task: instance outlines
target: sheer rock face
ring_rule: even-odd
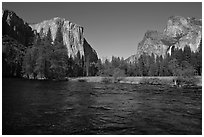
[[[55,40],[56,34],[59,27],[61,27],[61,29],[63,36],[63,41],[66,46],[67,46],[68,52],[68,56],[70,56],[75,57],[77,54],[79,52],[81,56],[84,55],[84,50],[83,46],[84,40],[83,31],[83,27],[80,26],[73,23],[69,21],[67,21],[63,18],[62,18],[57,17],[50,20],[46,20],[40,23],[36,24],[32,24],[30,25],[32,29],[37,31],[37,33],[41,33],[40,32],[42,28],[43,30],[44,35],[46,35],[48,31],[49,27],[50,28],[52,36],[53,41]]]
[[[171,55],[171,51],[172,47],[180,49],[184,49],[185,45],[190,46],[191,50],[191,51],[195,52],[197,51],[202,38],[202,20],[200,19],[190,18],[186,18],[178,16],[174,16],[170,17],[167,23],[167,25],[163,32],[153,31],[147,31],[143,39],[138,45],[137,50],[135,55],[133,55],[126,60],[129,62],[133,62],[139,58],[143,53],[151,55],[152,53],[157,56],[162,56],[164,57],[167,53]]]
[[[139,55],[146,53],[150,55],[153,53],[154,54],[158,56],[165,56],[167,48],[169,47],[165,45],[162,41],[163,37],[163,33],[162,33],[155,31],[147,31],[145,34],[145,35],[143,39],[138,45],[138,49],[137,51]]]
[[[83,27],[80,26],[64,19],[65,18],[54,17],[56,18],[54,18],[50,20],[46,20],[40,23],[36,24],[30,24],[30,27],[38,33],[40,33],[41,30],[43,30],[43,35],[46,35],[48,31],[49,27],[50,28],[52,36],[52,40],[54,41],[55,40],[57,31],[60,26],[61,28],[61,29],[63,37],[63,43],[67,46],[68,54],[69,58],[71,55],[73,58],[76,57],[78,52],[79,52],[81,56],[85,56],[85,60],[87,60],[89,58],[90,63],[93,62],[97,62],[98,58],[96,51],[90,46],[84,37],[83,31],[84,31]]]

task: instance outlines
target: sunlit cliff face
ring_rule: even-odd
[[[83,27],[80,26],[64,19],[65,18],[54,17],[56,18],[54,18],[50,20],[46,20],[40,23],[36,24],[34,24],[30,25],[33,30],[37,30],[38,33],[40,33],[41,29],[43,29],[43,33],[46,35],[48,31],[49,27],[50,28],[52,36],[53,42],[55,38],[58,28],[61,27],[61,29],[63,36],[63,42],[67,47],[68,52],[68,56],[70,56],[75,57],[77,54],[79,52],[81,56],[84,55],[84,51],[83,47],[84,41],[83,31]]]
[[[202,35],[202,20],[200,19],[190,18],[186,18],[178,16],[173,16],[169,18],[167,25],[164,31],[164,32],[167,36],[172,37],[178,40],[177,41],[177,42],[170,46],[175,46],[175,48],[182,49],[184,49],[185,46],[189,46],[191,49],[191,51],[196,52],[198,49],[199,45],[201,41]]]

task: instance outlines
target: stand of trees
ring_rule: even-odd
[[[127,63],[123,58],[115,57],[113,56],[111,61],[110,62],[107,58],[103,64],[99,58],[97,65],[98,71],[97,75],[104,76],[113,76],[117,74],[119,74],[122,76],[186,76],[201,75],[202,71],[202,49],[201,43],[198,50],[198,52],[191,52],[191,50],[189,46],[185,46],[184,50],[180,49],[173,49],[173,53],[170,57],[169,53],[166,57],[158,56],[154,56],[154,54],[150,55],[145,54],[141,55],[137,61],[133,63]]]
[[[85,74],[85,69],[84,56],[81,56],[79,52],[75,58],[69,57],[67,52],[68,52],[66,47],[63,43],[63,36],[61,31],[60,27],[57,31],[55,40],[52,43],[51,32],[49,28],[47,35],[42,38],[38,36],[43,34],[36,35],[33,45],[31,47],[27,48],[26,53],[23,60],[23,71],[24,75],[28,78],[37,79],[35,78],[42,79],[57,79],[59,80],[68,77],[84,76],[86,73]]]
[[[3,77],[12,77],[10,76],[21,77],[22,75],[22,61],[25,54],[25,50],[26,50],[25,46],[20,43],[16,40],[12,38],[7,35],[6,35],[2,37],[2,73]]]

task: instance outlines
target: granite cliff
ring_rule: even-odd
[[[42,29],[45,36],[49,28],[51,29],[52,36],[53,42],[55,38],[57,30],[60,26],[62,28],[61,31],[62,31],[64,44],[66,45],[68,52],[68,56],[69,56],[75,57],[79,51],[81,56],[90,57],[90,54],[93,62],[97,62],[98,58],[96,51],[90,46],[87,41],[84,37],[84,29],[83,27],[66,20],[62,18],[57,17],[50,20],[46,20],[40,23],[34,24],[29,24],[24,21],[24,20],[17,16],[15,12],[8,10],[2,10],[2,36],[7,35],[10,37],[15,39],[20,43],[27,47],[32,44],[32,41],[35,34],[34,32],[40,33]],[[89,50],[90,47],[91,50]],[[88,47],[87,44],[89,45]]]
[[[73,23],[63,18],[55,17],[55,18],[48,20],[46,20],[40,23],[34,24],[30,24],[30,28],[31,27],[33,31],[37,31],[37,33],[43,33],[43,35],[42,36],[47,34],[49,28],[50,28],[52,36],[52,40],[54,41],[56,36],[56,33],[59,27],[61,27],[61,29],[63,36],[63,41],[64,45],[66,45],[68,52],[68,56],[72,56],[73,58],[78,55],[76,54],[79,52],[81,56],[85,56],[85,59],[90,58],[92,58],[91,62],[97,62],[98,59],[96,51],[90,46],[84,37],[84,29],[83,27]],[[88,44],[89,46],[86,45]]]
[[[136,54],[131,56],[126,60],[129,62],[133,62],[137,60],[142,54],[149,54],[149,55],[153,54],[157,56],[165,56],[172,53],[172,48],[184,49],[185,46],[189,46],[191,49],[191,51],[196,52],[201,41],[202,37],[202,20],[200,19],[190,18],[186,18],[179,16],[173,16],[168,19],[168,20],[167,24],[163,32],[153,31],[147,31],[144,36],[143,40],[139,43],[137,47]]]

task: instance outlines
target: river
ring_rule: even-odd
[[[114,83],[114,84],[79,82],[71,82],[65,81],[61,82],[47,81],[39,81],[20,79],[3,78],[2,85],[2,134],[7,134],[11,135],[18,134],[25,134],[29,135],[44,134],[50,135],[63,134],[74,134],[83,135],[88,134],[117,135],[124,134],[122,135],[137,134],[141,135],[146,134],[157,134],[161,135],[176,134],[202,134],[202,87],[184,88],[179,88],[164,86],[120,84]]]

